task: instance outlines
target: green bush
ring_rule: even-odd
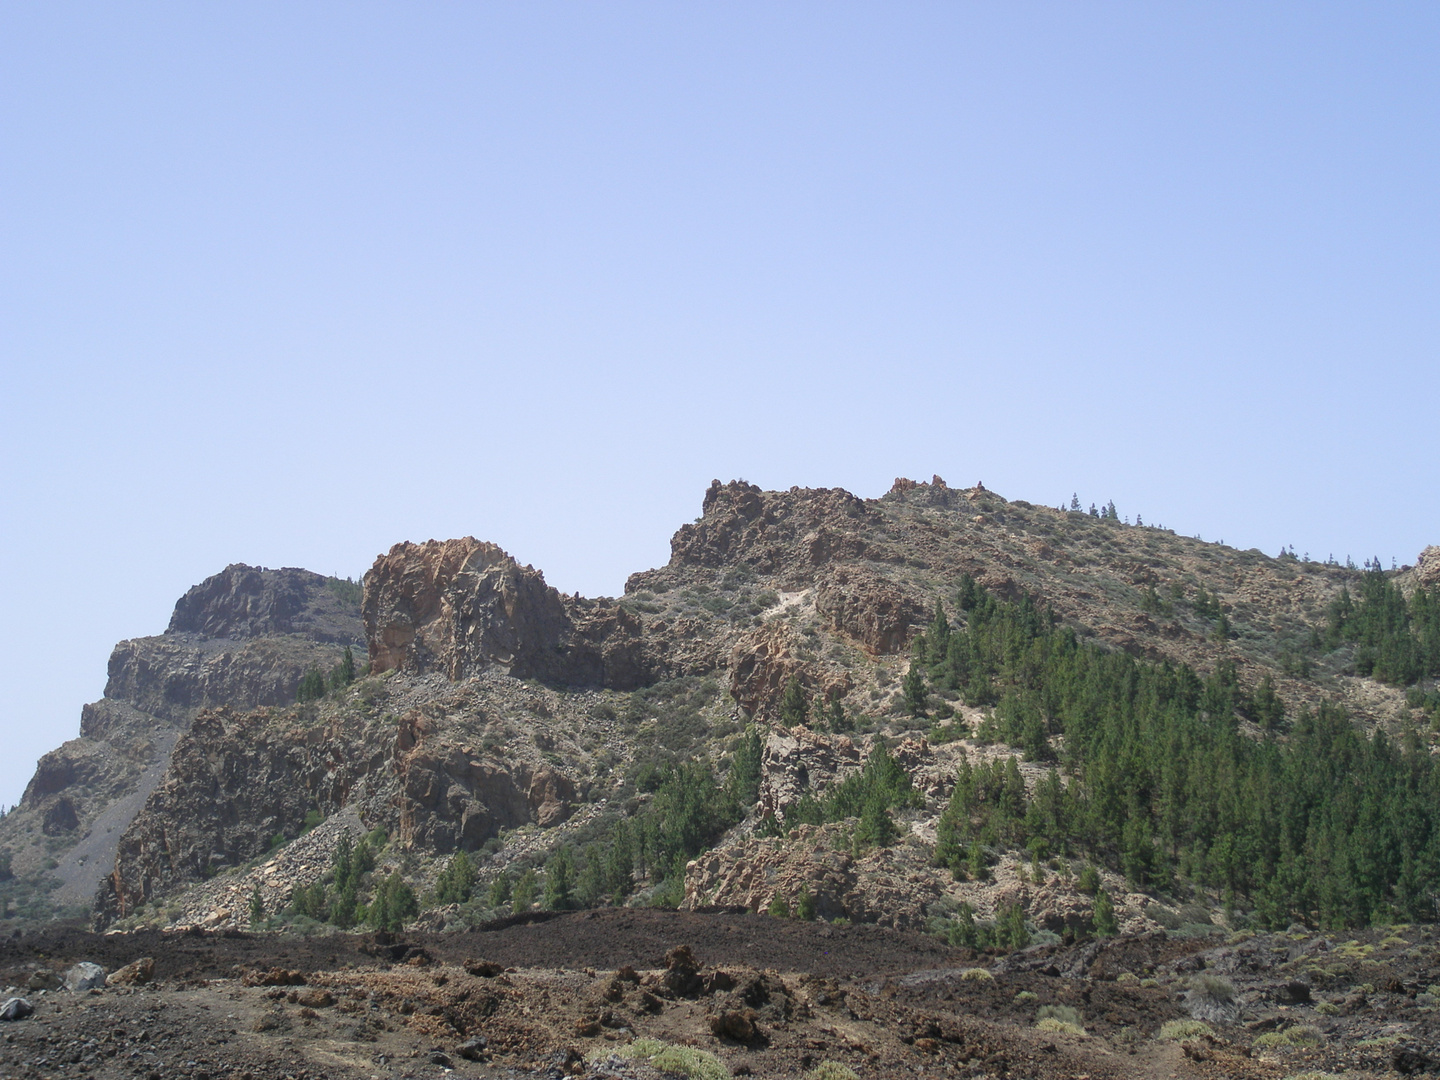
[[[1039,1008],[1037,1012],[1037,1023],[1049,1019],[1055,1020],[1083,1031],[1083,1014],[1077,1009],[1071,1006],[1062,1004],[1047,1004]]]
[[[1163,1024],[1156,1037],[1162,1040],[1169,1040],[1182,1041],[1213,1034],[1213,1029],[1207,1024],[1202,1021],[1191,1019],[1169,1021]]]
[[[690,1047],[672,1045],[653,1038],[641,1038],[622,1046],[598,1048],[588,1056],[591,1061],[602,1060],[612,1054],[621,1057],[644,1061],[657,1071],[694,1080],[730,1080],[731,1074],[724,1064],[713,1054]]]
[[[1274,1049],[1314,1047],[1323,1043],[1323,1037],[1317,1028],[1310,1025],[1297,1025],[1283,1031],[1267,1032],[1257,1037],[1254,1042],[1255,1047]]]
[[[795,918],[807,921],[813,921],[817,916],[817,900],[810,892],[807,886],[802,884],[800,891],[797,896],[793,914]]]

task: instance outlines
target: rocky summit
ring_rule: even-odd
[[[696,520],[675,532],[667,565],[631,575],[620,598],[567,597],[499,547],[473,538],[395,544],[356,582],[234,564],[185,593],[164,633],[116,645],[104,697],[81,710],[80,736],[42,757],[20,804],[0,821],[0,976],[10,983],[3,1075],[335,1077],[439,1075],[738,1076],[1360,1076],[1440,1071],[1440,986],[1433,986],[1440,879],[1440,548],[1426,548],[1413,568],[1325,563],[1202,542],[1101,508],[1039,506],[932,478],[865,500],[844,491],[711,483]]]

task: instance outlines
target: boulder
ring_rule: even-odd
[[[26,983],[27,988],[34,991],[47,990],[58,990],[63,984],[62,976],[47,968],[40,968],[31,974]]]
[[[99,988],[106,986],[106,972],[102,967],[91,962],[80,962],[71,967],[64,976],[64,987],[72,993],[77,993]]]
[[[32,1015],[35,1008],[24,998],[15,997],[8,999],[0,1009],[0,1021],[12,1021],[24,1019]]]
[[[151,982],[154,978],[155,964],[154,958],[148,957],[142,957],[122,967],[109,975],[106,981],[107,985],[112,986],[140,985]]]

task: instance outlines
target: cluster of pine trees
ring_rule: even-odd
[[[1329,607],[1323,641],[1331,650],[1346,642],[1355,644],[1355,671],[1393,685],[1408,686],[1423,678],[1440,675],[1440,587],[1416,589],[1408,600],[1375,559],[1367,564],[1359,583],[1359,598],[1353,597],[1347,586]]]
[[[1297,917],[1325,925],[1360,924],[1397,917],[1434,920],[1440,880],[1440,770],[1415,736],[1398,748],[1381,734],[1366,740],[1333,705],[1301,709],[1291,725],[1268,680],[1251,694],[1241,687],[1233,663],[1222,663],[1205,679],[1183,664],[1152,663],[1084,642],[1031,599],[1001,602],[967,578],[957,596],[964,623],[952,628],[942,610],[917,644],[914,665],[933,687],[958,690],[971,704],[994,705],[980,735],[1020,746],[1031,760],[1053,763],[1046,779],[1028,796],[1014,763],[962,772],[943,824],[937,859],[964,872],[981,869],[990,848],[1011,847],[1095,858],[1121,871],[1138,887],[1215,889],[1233,904],[1248,901],[1260,923],[1281,927]],[[1242,716],[1273,733],[1257,739],[1240,732]]]
[[[289,905],[289,914],[330,923],[344,930],[364,923],[381,930],[397,930],[418,912],[418,902],[413,890],[397,869],[376,882],[368,876],[375,866],[377,850],[385,844],[384,834],[378,830],[353,844],[348,833],[341,834],[327,878],[293,890]],[[251,922],[257,925],[267,916],[258,883],[251,897]],[[361,890],[368,885],[371,889],[369,903],[361,901]]]
[[[320,700],[330,693],[343,688],[357,679],[358,671],[352,648],[347,644],[341,659],[331,671],[328,677],[322,673],[318,667],[311,667],[302,677],[297,687],[296,700],[300,703]]]
[[[829,788],[822,796],[808,793],[786,814],[786,825],[819,824],[855,818],[857,822],[853,838],[853,846],[857,852],[890,845],[900,833],[891,815],[892,809],[913,804],[923,805],[923,797],[913,791],[910,776],[882,745],[877,743],[862,769]]]
[[[606,903],[621,903],[647,880],[656,887],[652,902],[662,906],[677,906],[682,898],[685,863],[713,845],[727,829],[742,821],[758,799],[763,741],[753,725],[740,737],[723,777],[701,759],[655,765],[640,772],[638,785],[652,796],[635,816],[615,822],[603,839],[559,848],[546,863],[542,904],[549,909],[587,908]]]

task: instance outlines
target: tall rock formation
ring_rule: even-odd
[[[50,899],[61,906],[89,905],[100,882],[113,868],[118,841],[167,769],[172,749],[200,709],[223,704],[246,708],[293,703],[300,678],[313,666],[328,671],[338,660],[345,646],[364,642],[356,586],[299,569],[270,570],[235,564],[189,590],[178,602],[165,634],[119,642],[111,654],[104,697],[82,708],[79,737],[44,755],[17,808],[0,821],[0,845],[10,852],[12,871],[18,875],[48,874],[59,882]]]
[[[398,544],[378,559],[365,578],[364,618],[373,670],[398,669],[411,674],[437,670],[453,681],[489,669],[558,684],[631,689],[649,680],[638,620],[617,605],[560,596],[532,566],[522,566],[497,546],[468,537],[457,540]]]

